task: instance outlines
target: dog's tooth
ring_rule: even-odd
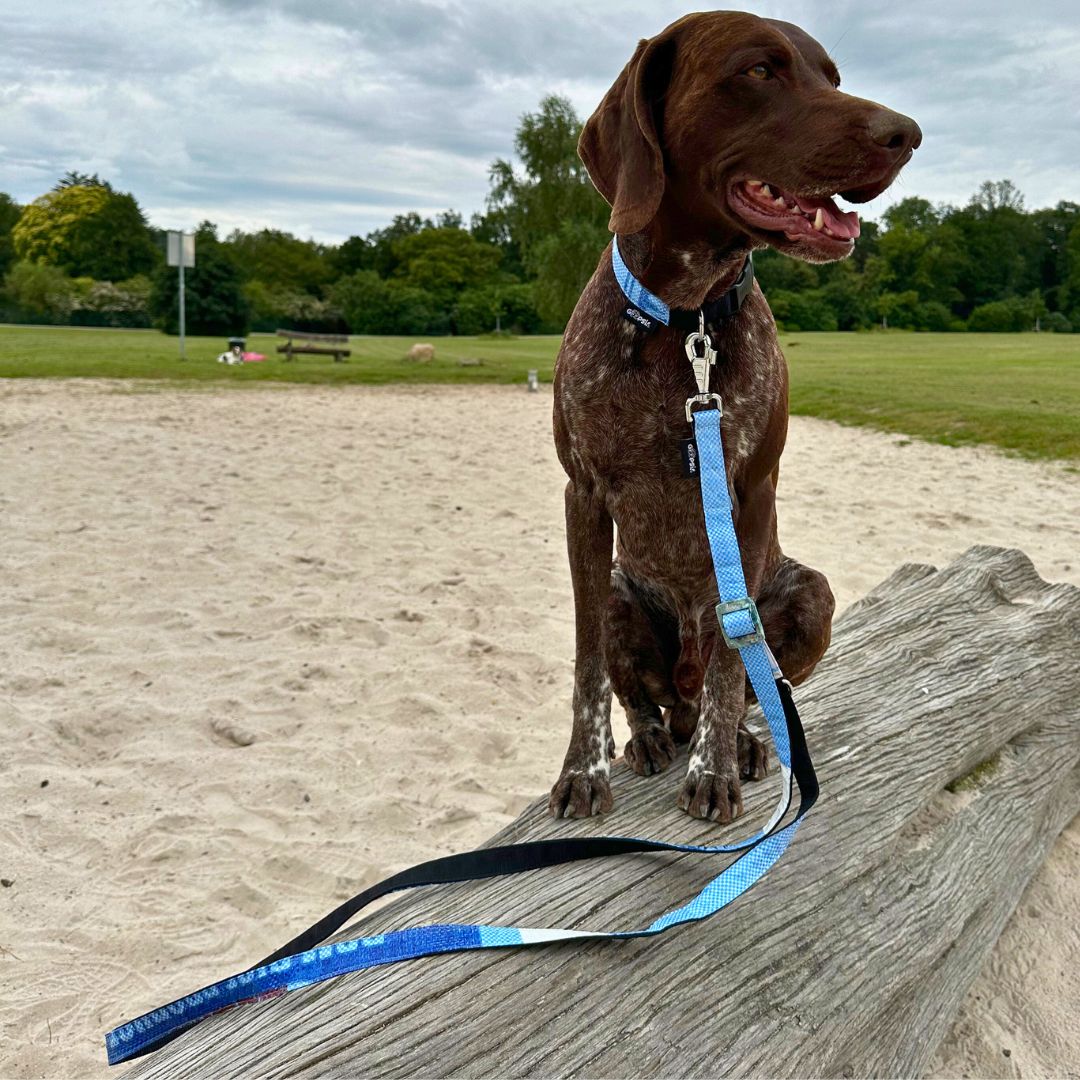
[[[774,201],[774,205],[782,207],[786,207],[786,202],[783,195],[778,195]]]
[[[754,189],[760,188],[763,186],[763,182],[759,180],[747,180],[746,183],[747,187]]]
[[[761,191],[764,196],[771,198],[772,194],[768,184],[762,184]]]
[[[824,227],[823,213],[822,209],[818,206],[813,223],[813,228],[818,231],[821,231]]]

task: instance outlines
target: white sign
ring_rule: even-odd
[[[167,234],[167,265],[172,266],[191,268],[195,267],[195,235],[170,230]]]

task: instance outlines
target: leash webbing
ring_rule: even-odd
[[[763,637],[753,602],[748,600],[735,531],[720,432],[720,409],[694,411],[693,422],[701,462],[700,479],[705,518],[721,601],[717,613],[726,638],[737,647],[770,729],[784,781],[780,803],[770,822],[756,834],[736,844],[703,846],[624,837],[585,837],[538,841],[488,848],[433,860],[393,875],[352,898],[256,966],[175,1001],[119,1027],[105,1036],[109,1063],[116,1064],[158,1049],[198,1021],[236,1004],[283,993],[340,975],[402,960],[458,951],[531,945],[560,940],[624,939],[657,935],[672,926],[709,917],[749,889],[780,858],[818,794],[818,785],[795,704]],[[651,851],[708,854],[743,852],[691,900],[637,930],[606,931],[457,924],[420,926],[324,945],[320,943],[376,898],[404,889],[512,874],[580,860]],[[801,799],[796,814],[786,825],[780,826],[790,807],[792,778],[798,786]]]

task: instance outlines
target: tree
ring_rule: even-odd
[[[427,293],[433,305],[448,310],[462,290],[493,282],[500,258],[499,249],[480,242],[459,227],[433,227],[395,241],[394,253],[397,264],[395,275],[406,283]]]
[[[1051,311],[1065,311],[1070,304],[1068,283],[1070,275],[1069,237],[1072,229],[1080,223],[1080,203],[1061,200],[1055,207],[1036,211],[1031,215],[1033,223],[1040,237],[1040,287]]]
[[[37,199],[23,210],[13,230],[14,251],[20,259],[52,265],[73,276],[85,276],[102,280],[119,281],[154,270],[161,260],[145,217],[132,194],[117,192],[94,176],[90,183],[63,183]]]
[[[366,238],[353,235],[330,252],[328,257],[331,265],[337,277],[347,276],[359,270],[372,269],[374,261],[374,251],[373,246]]]
[[[496,159],[491,168],[492,189],[489,196],[486,229],[505,232],[521,253],[526,271],[536,279],[537,306],[545,319],[563,325],[609,239],[607,230],[608,206],[593,187],[576,149],[582,125],[568,99],[550,95],[542,100],[539,112],[523,116],[515,137],[515,150],[523,165],[520,174],[508,160]]]
[[[966,207],[949,213],[945,220],[958,234],[958,249],[963,253],[963,264],[956,283],[962,298],[956,306],[959,314],[967,316],[976,306],[1014,296],[1025,296],[1040,285],[1039,233],[1031,217],[1023,212],[1023,197],[1009,180],[985,182]]]
[[[1059,306],[1066,311],[1074,325],[1080,324],[1080,221],[1077,221],[1070,230],[1066,242],[1066,274],[1063,287],[1063,303]]]
[[[415,212],[393,217],[391,225],[379,230],[372,231],[366,239],[371,251],[371,262],[369,268],[373,270],[381,277],[389,277],[397,268],[399,264],[395,251],[396,242],[405,237],[414,235],[426,228],[434,228],[434,223],[429,219],[425,219]]]
[[[538,311],[546,322],[561,330],[569,319],[582,291],[595,270],[598,258],[609,238],[606,228],[589,221],[571,220],[561,224],[556,231],[539,242],[531,251],[530,260],[536,275],[534,289]]]
[[[97,173],[89,174],[83,173],[76,170],[70,170],[60,178],[54,186],[53,190],[58,191],[66,188],[79,186],[90,187],[100,187],[108,190],[112,190],[111,186],[107,181],[103,181]]]
[[[185,271],[185,301],[186,331],[193,334],[217,336],[241,335],[246,333],[249,317],[247,304],[242,293],[239,273],[217,236],[215,225],[203,221],[195,232],[196,267]],[[162,266],[156,274],[150,301],[150,309],[160,327],[170,334],[178,333],[178,276],[176,268]]]
[[[399,280],[385,280],[372,270],[362,270],[335,283],[330,292],[331,302],[341,313],[351,332],[357,334],[416,334],[434,332],[446,332],[449,328],[449,314],[434,311],[429,296],[420,289]]]
[[[457,333],[467,335],[489,333],[499,324],[503,330],[519,333],[532,333],[541,329],[542,323],[535,306],[532,285],[519,283],[504,285],[489,285],[463,291],[456,302],[454,316]]]
[[[227,251],[232,257],[244,281],[258,280],[271,287],[279,287],[319,296],[335,275],[326,247],[311,240],[303,240],[283,230],[264,229],[254,233],[232,232],[225,242]]]
[[[13,230],[21,214],[21,209],[10,196],[5,193],[0,193],[0,278],[6,275],[16,259],[13,238]]]

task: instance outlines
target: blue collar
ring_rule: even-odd
[[[699,316],[703,314],[706,326],[715,326],[734,317],[753,288],[754,276],[752,258],[748,255],[738,279],[732,287],[718,299],[706,302],[700,310],[672,309],[636,279],[624,262],[615,235],[612,242],[612,261],[615,277],[629,303],[622,315],[648,332],[655,329],[657,323],[690,331],[699,329]]]

